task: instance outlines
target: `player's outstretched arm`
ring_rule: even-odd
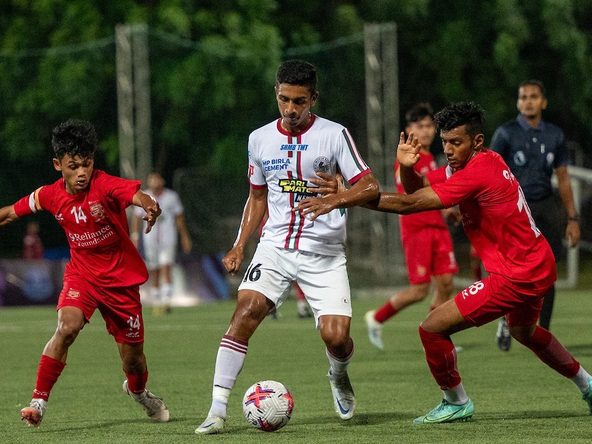
[[[247,201],[245,205],[238,234],[232,249],[223,257],[222,262],[226,269],[230,273],[234,273],[238,271],[243,260],[244,256],[244,249],[251,235],[257,230],[267,211],[267,188],[255,188],[251,187]]]
[[[132,203],[137,206],[143,208],[146,213],[146,215],[142,218],[147,222],[147,226],[145,232],[146,233],[150,232],[158,217],[161,213],[161,210],[157,201],[151,196],[147,194],[140,190],[139,190],[133,195]]]
[[[14,221],[19,218],[18,217],[14,210],[14,205],[11,205],[0,208],[0,226],[6,225]]]
[[[424,187],[411,194],[405,194],[381,192],[378,198],[362,206],[369,209],[384,212],[403,214],[409,214],[424,211],[445,208],[438,196],[431,187]]]
[[[334,194],[330,194],[319,198],[307,198],[300,201],[293,211],[301,211],[313,221],[321,215],[326,214],[337,208],[347,208],[359,205],[363,205],[368,202],[377,199],[379,194],[379,184],[372,174],[367,174],[360,179],[350,188]]]

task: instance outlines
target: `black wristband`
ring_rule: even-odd
[[[568,221],[570,221],[579,222],[580,218],[579,219],[579,215],[574,215],[576,216],[572,216],[568,217]]]

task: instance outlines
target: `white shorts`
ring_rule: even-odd
[[[291,284],[294,280],[299,284],[314,314],[316,323],[321,315],[340,315],[351,317],[352,313],[349,281],[346,266],[346,255],[334,256],[328,256],[294,250],[278,248],[266,242],[260,242],[240,285],[239,290],[253,290],[261,293],[279,307],[288,296]]]
[[[176,245],[166,246],[153,245],[148,243],[145,243],[143,252],[146,265],[149,270],[154,270],[165,266],[174,264],[176,256]]]

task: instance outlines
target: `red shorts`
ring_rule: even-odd
[[[431,276],[446,274],[456,274],[459,270],[454,253],[452,240],[449,232],[446,227],[427,227],[420,230],[406,231],[402,235],[402,243],[405,256],[409,282],[413,285],[417,285],[431,282]]]
[[[99,310],[106,324],[107,331],[115,338],[116,342],[135,344],[144,342],[144,328],[140,298],[139,286],[109,288],[103,287],[96,287],[78,276],[65,276],[63,287],[58,300],[57,310],[66,307],[76,307],[82,310],[85,320],[89,322],[95,310]]]
[[[544,295],[553,283],[548,280],[537,283],[514,283],[499,274],[491,274],[487,277],[474,283],[457,294],[454,300],[461,314],[467,322],[475,326],[483,325],[507,314],[509,326],[527,326],[536,324],[542,305]]]

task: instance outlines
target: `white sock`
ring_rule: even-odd
[[[212,404],[208,416],[216,416],[225,418],[228,400],[230,393],[241,370],[245,359],[248,347],[247,343],[228,336],[224,336],[221,341],[216,360],[214,377],[212,395]]]
[[[163,304],[170,304],[172,298],[173,292],[173,287],[171,283],[165,283],[161,285],[160,292],[160,297]]]
[[[343,374],[347,372],[347,368],[350,362],[354,351],[353,347],[351,353],[345,358],[338,358],[334,356],[330,353],[328,349],[326,349],[326,355],[329,361],[332,375],[339,375]]]
[[[571,378],[571,379],[577,386],[584,395],[589,389],[589,382],[592,377],[581,365],[575,377]]]
[[[461,383],[451,389],[443,390],[443,395],[445,400],[449,402],[450,404],[459,405],[465,404],[469,399],[463,387],[462,383]]]

